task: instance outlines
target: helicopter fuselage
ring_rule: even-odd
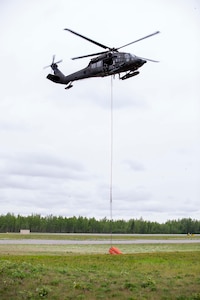
[[[92,58],[87,67],[80,70],[76,72],[66,76],[58,69],[57,64],[52,64],[51,66],[54,72],[54,75],[50,74],[46,77],[50,80],[57,83],[64,84],[72,83],[74,81],[94,77],[103,77],[118,74],[125,72],[129,72],[119,79],[126,79],[135,75],[139,74],[139,72],[134,72],[140,68],[147,61],[129,53],[121,52],[110,52],[105,54]],[[69,86],[72,87],[72,85]]]
[[[159,30],[153,33],[143,37],[124,45],[117,48],[110,47],[96,41],[72,30],[68,28],[65,28],[66,31],[70,32],[75,35],[104,49],[104,51],[99,52],[80,56],[72,58],[73,60],[78,59],[90,57],[94,57],[90,61],[87,67],[69,75],[65,76],[58,68],[57,64],[61,62],[62,60],[55,62],[55,55],[53,55],[53,59],[51,65],[45,67],[45,68],[49,67],[53,70],[54,74],[48,74],[47,78],[53,82],[67,85],[64,89],[68,89],[72,87],[72,82],[83,79],[95,77],[100,77],[111,76],[119,73],[119,79],[125,80],[140,73],[137,71],[142,65],[148,61],[157,62],[155,60],[138,57],[129,53],[124,52],[120,52],[119,49],[132,45],[132,44],[153,36],[159,33]],[[125,73],[121,77],[121,73]]]

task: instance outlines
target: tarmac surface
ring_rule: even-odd
[[[9,245],[7,244],[14,245],[66,245],[93,245],[110,244],[110,240],[109,239],[105,240],[51,240],[23,239],[19,240],[9,239],[0,239],[0,245],[4,244],[5,245]],[[118,240],[114,239],[113,242],[116,244],[189,244],[193,243],[197,244],[198,242],[200,245],[200,239],[187,238],[185,239],[156,239],[145,239],[123,240]]]

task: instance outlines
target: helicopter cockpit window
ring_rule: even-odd
[[[127,62],[130,61],[131,58],[129,53],[126,53],[125,55],[125,59]]]
[[[91,63],[91,67],[92,69],[101,67],[102,65],[102,61],[98,61],[98,62]]]
[[[115,62],[119,63],[123,63],[124,61],[124,53],[117,53],[115,60]]]
[[[130,54],[131,59],[134,60],[135,60],[136,56],[134,54]]]
[[[97,63],[97,67],[101,67],[102,65],[102,61],[98,61]]]

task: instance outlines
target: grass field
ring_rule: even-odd
[[[95,245],[77,245],[79,244],[73,245],[16,245],[12,244],[10,245],[0,245],[0,255],[45,255],[43,254],[50,255],[87,254],[107,254],[110,246],[105,244]],[[121,250],[123,254],[148,253],[173,252],[189,252],[200,251],[200,243],[196,244],[138,244],[131,245],[113,244]]]
[[[42,233],[44,234],[38,233],[23,234],[17,233],[0,233],[0,240],[3,239],[32,239],[53,240],[110,240],[111,236],[110,234],[54,234]],[[143,234],[145,235],[137,234],[113,234],[112,237],[113,240],[117,239],[118,240],[127,240],[148,239],[158,239],[156,240],[163,239],[167,240],[180,239],[199,239],[200,241],[200,234],[192,235],[189,236],[185,234],[177,234],[165,235]]]
[[[0,299],[12,300],[31,299],[33,300],[42,299],[58,300],[71,299],[153,299],[200,300],[200,243],[192,244],[149,244],[115,245],[124,253],[121,255],[108,255],[109,245],[34,245],[0,245]]]

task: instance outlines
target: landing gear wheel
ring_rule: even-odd
[[[71,85],[70,83],[69,85],[65,87],[65,89],[69,89],[73,87],[72,83]]]

